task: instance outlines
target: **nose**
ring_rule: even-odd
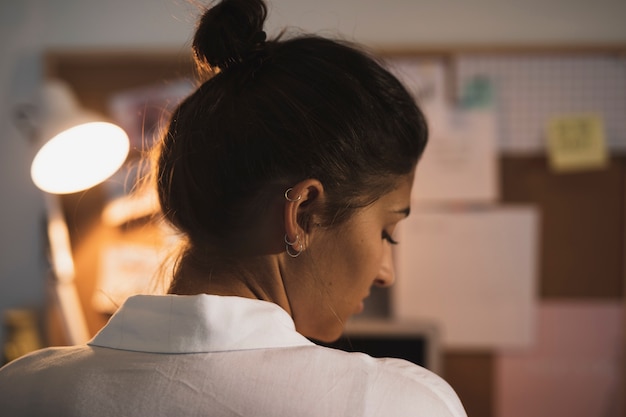
[[[383,287],[389,287],[394,283],[395,279],[395,274],[393,262],[392,250],[391,243],[384,241],[383,244],[384,246],[382,259],[380,269],[376,278],[374,282],[376,286]]]

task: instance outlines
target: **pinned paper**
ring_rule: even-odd
[[[461,202],[478,203],[491,203],[497,201],[499,186],[498,179],[497,134],[496,113],[491,109],[483,108],[473,109],[449,109],[431,124],[429,142],[417,168],[412,196],[417,203],[457,203]]]
[[[604,131],[603,119],[595,115],[579,115],[577,116],[568,116],[555,118],[550,121],[547,128],[548,148],[551,167],[557,171],[572,171],[603,168],[607,162],[607,152]]]
[[[395,318],[403,320],[424,320],[438,323],[445,348],[460,349],[526,348],[534,342],[534,313],[536,302],[536,292],[538,252],[539,212],[534,206],[516,205],[476,210],[423,211],[417,210],[399,226],[396,232],[401,243],[396,251],[397,279],[392,289],[392,311]]]
[[[497,200],[499,187],[498,180],[497,151],[497,115],[493,107],[493,88],[490,82],[483,77],[478,77],[468,82],[459,106],[450,106],[446,81],[448,77],[444,61],[426,61],[405,58],[390,60],[390,69],[400,79],[415,98],[426,117],[429,128],[429,143],[418,165],[414,189],[412,195],[416,203],[436,204],[447,203],[491,203]]]

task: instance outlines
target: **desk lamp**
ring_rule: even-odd
[[[50,258],[54,281],[54,294],[61,313],[63,328],[68,344],[84,344],[90,337],[74,280],[75,274],[69,232],[61,204],[60,195],[74,193],[86,190],[104,181],[119,169],[126,160],[129,150],[129,140],[125,132],[116,125],[103,121],[102,117],[81,108],[67,85],[59,81],[48,81],[43,86],[41,100],[41,118],[39,126],[38,137],[47,141],[40,149],[33,160],[31,168],[31,177],[36,186],[44,192],[46,206],[48,239],[50,247]]]

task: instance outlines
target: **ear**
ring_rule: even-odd
[[[284,227],[286,235],[290,242],[295,242],[298,238],[301,242],[305,242],[307,235],[310,231],[310,226],[314,218],[316,207],[325,200],[323,184],[317,179],[306,179],[296,184],[285,192],[284,209]]]

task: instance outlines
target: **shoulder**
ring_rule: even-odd
[[[379,382],[388,386],[393,386],[401,399],[411,399],[415,401],[419,400],[422,405],[427,406],[430,415],[436,415],[461,417],[466,415],[463,407],[456,393],[446,381],[438,375],[424,368],[402,359],[387,358],[373,359],[377,364]]]
[[[362,353],[350,353],[322,347],[318,347],[320,354],[327,356],[338,369],[348,370],[352,373],[361,375],[363,386],[365,393],[364,399],[368,404],[368,408],[373,408],[390,411],[388,415],[421,415],[449,417],[465,417],[466,413],[457,395],[449,384],[442,378],[431,371],[406,360],[393,358],[375,358]]]
[[[6,411],[8,415],[51,415],[41,404],[57,401],[62,402],[63,398],[70,395],[68,381],[74,380],[74,374],[81,366],[67,366],[71,364],[79,364],[90,350],[87,346],[76,347],[46,348],[29,354],[12,361],[0,368],[0,410]],[[37,397],[37,401],[32,400]]]
[[[405,360],[392,358],[372,358],[376,371],[376,386],[373,388],[382,394],[377,400],[378,404],[387,403],[391,409],[395,407],[399,412],[414,410],[418,406],[423,414],[432,416],[461,417],[466,415],[459,398],[450,385],[442,378],[436,374],[424,368]],[[374,392],[372,397],[378,397]]]
[[[86,346],[75,346],[71,347],[55,347],[47,348],[32,352],[9,363],[0,368],[0,384],[4,383],[7,381],[14,382],[18,377],[36,373],[44,373],[55,368],[62,368],[69,362],[79,361],[91,352],[90,348]]]

